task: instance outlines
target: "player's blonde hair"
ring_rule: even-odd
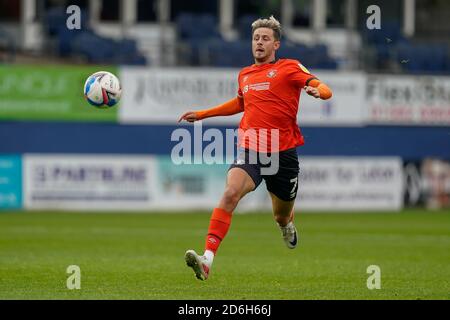
[[[251,28],[252,26],[252,36],[254,32],[254,31],[259,28],[269,28],[273,30],[275,40],[280,41],[282,32],[281,24],[273,15],[268,18],[269,19],[262,18],[258,19],[252,23]]]

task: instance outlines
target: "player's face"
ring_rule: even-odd
[[[254,31],[252,41],[252,50],[254,58],[257,63],[263,63],[270,62],[275,59],[275,51],[280,47],[280,41],[275,40],[274,33],[273,29],[267,28],[259,28]]]

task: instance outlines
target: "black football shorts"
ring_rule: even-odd
[[[299,163],[296,148],[289,149],[278,153],[260,153],[247,149],[241,148],[234,162],[229,169],[236,168],[240,168],[247,172],[254,182],[256,189],[264,178],[266,184],[267,190],[282,200],[286,201],[290,201],[296,198],[298,187]],[[273,158],[278,156],[278,160]]]

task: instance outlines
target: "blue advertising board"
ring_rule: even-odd
[[[0,155],[0,209],[18,209],[22,207],[22,163],[21,156],[17,155]]]

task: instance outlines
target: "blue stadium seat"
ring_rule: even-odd
[[[257,15],[245,15],[241,17],[240,17],[237,24],[237,27],[240,39],[249,41],[250,40],[252,36],[252,32],[251,25],[255,20],[259,18]]]
[[[391,43],[395,44],[406,39],[404,37],[402,34],[401,27],[399,23],[394,21],[389,22],[383,22],[380,29],[376,29],[370,30],[364,27],[362,35],[366,43],[370,45],[379,45]]]
[[[336,61],[332,58],[329,55],[327,46],[323,44],[319,44],[314,46],[308,47],[302,44],[295,44],[288,42],[284,42],[278,51],[277,55],[281,58],[297,59],[308,68],[315,69],[336,69],[338,65]]]
[[[45,28],[47,35],[52,36],[57,36],[61,28],[67,29],[66,25],[68,16],[66,12],[66,8],[60,6],[51,8],[45,13],[44,18],[44,22]],[[81,10],[81,18],[80,16],[81,29],[84,30],[89,29],[89,16],[87,10]]]
[[[375,51],[375,64],[378,68],[382,69],[387,67],[392,58],[392,51],[395,46],[392,46],[385,43],[378,43],[374,45]]]
[[[177,31],[179,39],[186,39],[191,37],[194,32],[195,35],[195,19],[193,15],[191,14],[181,14],[177,17],[176,24]]]
[[[176,28],[180,39],[202,39],[217,38],[221,38],[220,34],[218,31],[218,22],[215,16],[208,14],[202,14],[182,13],[177,17],[176,22]]]
[[[77,29],[69,30],[66,25],[68,16],[65,11],[65,7],[55,7],[48,10],[44,16],[44,23],[47,34],[50,38],[56,38],[56,48],[59,55],[64,57],[69,56],[72,52],[72,44],[74,40],[78,35],[82,33],[90,30],[89,23],[89,16],[86,10],[81,11],[80,25],[81,29]]]
[[[445,45],[427,44],[402,44],[397,47],[397,58],[403,70],[408,73],[417,74],[444,74],[446,71],[446,66],[448,59],[448,50]]]
[[[126,62],[121,64],[126,65],[144,66],[150,64],[150,62],[148,59],[141,54],[139,52],[137,55],[130,57],[125,61]]]
[[[389,22],[384,22],[382,25],[382,30],[381,28],[382,33],[385,38],[380,40],[382,40],[382,42],[386,42],[386,38],[387,38],[393,41],[391,42],[397,43],[397,42],[405,39],[402,33],[402,29],[400,24],[396,21],[387,21]]]
[[[426,61],[427,65],[427,69],[432,73],[440,74],[445,72],[446,66],[446,61],[448,58],[447,48],[446,45],[441,45],[437,44],[432,46],[427,46],[430,51],[429,50],[429,55]]]
[[[290,41],[283,41],[277,53],[278,58],[296,59],[302,61],[302,63],[305,62],[305,59],[308,60],[309,54],[309,50],[307,46],[297,44],[289,42]]]
[[[249,41],[233,41],[211,40],[208,44],[208,49],[209,65],[217,67],[232,67],[241,68],[252,64],[253,62],[251,54],[251,47]]]
[[[116,49],[113,56],[113,62],[122,65],[147,65],[147,59],[141,55],[138,50],[136,41],[131,39],[124,39],[119,41],[115,42]]]
[[[204,63],[203,55],[208,50],[205,44],[209,41],[214,40],[222,40],[222,36],[218,30],[218,22],[215,16],[210,14],[204,14],[182,13],[176,18],[176,27],[178,36],[188,48],[183,53],[183,57],[189,65],[197,66]]]
[[[329,58],[329,59],[322,61],[317,67],[317,69],[333,70],[337,70],[338,68],[338,64],[336,60]]]
[[[57,46],[58,54],[63,57],[71,56],[72,52],[72,45],[75,39],[81,34],[85,32],[91,32],[93,31],[86,29],[76,30],[70,30],[65,27],[60,27],[56,33],[57,37]]]
[[[118,42],[116,52],[117,53],[121,55],[132,55],[137,53],[138,52],[136,40],[127,39],[123,39]]]
[[[67,15],[64,7],[55,7],[48,10],[44,17],[44,23],[46,32],[49,37],[56,39],[56,48],[59,55],[65,57],[75,55],[85,57],[89,63],[109,63],[132,64],[143,65],[147,63],[146,58],[141,55],[137,48],[136,41],[132,40],[126,40],[118,41],[97,35],[89,26],[89,17],[87,11],[81,10],[81,29],[69,30],[66,25],[67,19]]]
[[[116,48],[114,41],[106,38],[101,37],[97,35],[92,32],[87,31],[83,32],[77,36],[73,43],[73,53],[79,55],[83,56],[91,63],[106,63],[111,60],[111,57],[114,52]]]
[[[392,64],[397,64],[404,72],[414,74],[444,74],[448,68],[449,60],[448,48],[444,45],[428,43],[417,44],[408,39],[403,36],[400,26],[397,22],[387,22],[382,24],[382,30],[368,30],[363,33],[365,41],[370,47],[374,49],[375,55],[375,66],[379,69],[390,69]]]
[[[50,8],[46,13],[44,17],[45,25],[47,33],[50,36],[56,36],[61,28],[65,26],[66,24],[67,16],[64,10],[64,7],[53,7],[55,8]]]

